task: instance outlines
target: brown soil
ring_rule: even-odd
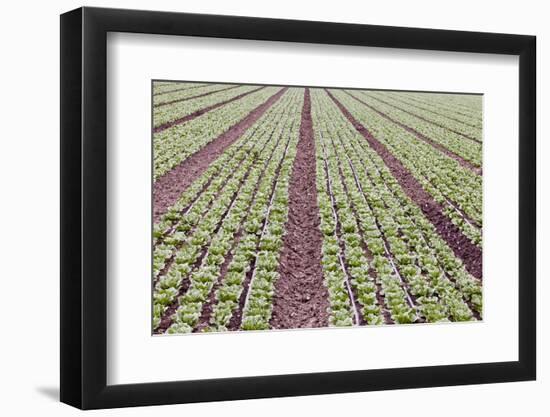
[[[240,99],[246,96],[265,88],[265,85],[256,89],[248,91],[242,94],[236,96],[232,98],[212,105],[198,110],[181,118],[168,122],[153,128],[153,132],[157,133],[177,125],[184,123],[202,115],[208,112],[216,109],[222,106],[232,102]]]
[[[158,96],[171,93],[187,90],[203,87],[204,87],[208,84],[201,83],[196,85],[172,89],[173,90],[168,90],[160,92],[153,94],[154,96]]]
[[[217,90],[207,92],[193,96],[173,100],[159,103],[153,106],[156,107],[160,107],[172,104],[186,101],[194,99],[203,97],[217,93],[237,88],[242,86],[236,85],[238,86],[232,86]]]
[[[455,130],[449,127],[433,121],[416,114],[386,101],[381,99],[377,97],[372,96],[368,96],[374,99],[383,103],[391,107],[393,107],[410,115],[422,120],[426,122],[442,128],[475,142],[481,144],[482,142],[477,139],[465,134]]]
[[[453,152],[439,143],[408,126],[394,119],[388,115],[365,102],[357,97],[346,91],[345,91],[348,95],[386,119],[404,129],[418,138],[424,141],[448,156],[456,160],[459,164],[477,174],[482,175],[482,169],[468,161],[459,155]]]
[[[341,222],[337,212],[334,200],[332,200],[332,204],[336,217],[336,234],[341,253],[339,256],[346,276],[346,285],[354,313],[355,320],[354,321],[356,325],[362,325],[366,324],[361,309],[361,303],[358,302],[358,297],[357,292],[350,281],[351,275],[348,268],[345,253],[346,246],[342,238]],[[339,166],[339,173],[341,182],[346,193],[349,197],[349,192],[344,180],[341,168]],[[325,171],[327,178],[327,187],[330,193],[333,194],[330,186],[329,179],[330,175],[325,160]],[[350,205],[353,211],[353,205]],[[340,161],[338,161],[339,165]]]
[[[482,279],[482,254],[481,249],[473,244],[443,213],[442,208],[428,193],[399,160],[360,123],[350,113],[327,89],[327,93],[354,127],[366,139],[369,144],[380,156],[388,167],[408,197],[418,205],[426,217],[435,227],[437,231],[453,251],[463,262],[468,272],[478,279]]]
[[[279,272],[280,276],[276,283],[272,317],[270,323],[273,328],[279,329],[325,327],[328,325],[328,294],[323,282],[321,262],[322,235],[319,229],[320,221],[317,202],[315,142],[312,127],[311,106],[309,89],[306,88],[300,130],[300,137],[289,183],[289,211],[280,258]]]
[[[153,206],[153,220],[156,224],[160,218],[177,200],[182,193],[208,168],[210,164],[222,154],[226,149],[243,135],[284,93],[288,89],[284,88],[275,94],[251,112],[243,119],[217,138],[212,141],[194,154],[188,157],[177,166],[160,178],[154,184],[153,197],[154,201]]]

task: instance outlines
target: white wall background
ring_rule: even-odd
[[[3,6],[0,43],[2,55],[0,101],[3,128],[0,143],[0,175],[4,200],[0,207],[2,279],[0,310],[2,341],[0,345],[0,410],[6,415],[64,416],[77,414],[76,410],[58,403],[58,359],[59,189],[59,14],[82,5],[78,1],[61,0],[51,4],[44,2],[9,2]],[[466,30],[533,34],[538,36],[538,162],[539,258],[538,381],[534,382],[291,398],[99,411],[94,415],[173,415],[232,416],[298,414],[325,416],[353,412],[390,415],[429,416],[497,415],[502,416],[525,414],[536,416],[548,415],[550,408],[546,393],[550,390],[550,367],[547,354],[550,348],[550,309],[545,296],[550,289],[547,279],[549,269],[544,263],[550,247],[550,220],[541,214],[550,210],[550,194],[542,189],[550,177],[550,166],[542,164],[550,155],[550,147],[541,139],[549,133],[549,123],[543,119],[550,95],[549,86],[543,75],[550,58],[550,29],[545,18],[544,2],[529,0],[518,2],[463,0],[459,2],[421,1],[354,2],[350,0],[303,2],[288,0],[265,2],[249,0],[203,0],[199,2],[126,0],[117,2],[89,0],[85,5],[271,17]]]

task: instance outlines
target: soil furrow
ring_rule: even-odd
[[[279,266],[279,278],[276,283],[272,317],[270,321],[271,327],[279,329],[324,327],[328,326],[328,294],[323,282],[321,262],[322,235],[320,231],[320,221],[317,202],[315,144],[312,126],[310,92],[306,87],[305,93],[297,152],[293,165],[289,185],[289,208]]]
[[[447,148],[441,144],[426,136],[414,129],[394,119],[385,113],[379,110],[345,90],[346,94],[375,112],[382,117],[404,129],[415,136],[458,162],[462,166],[468,169],[478,175],[482,175],[482,169]]]
[[[419,207],[427,218],[435,227],[437,231],[453,251],[457,257],[461,259],[470,275],[482,280],[482,256],[481,249],[472,243],[443,213],[443,209],[429,194],[399,160],[360,123],[354,117],[339,100],[328,91],[327,93],[354,127],[367,141],[372,148],[377,152],[401,186],[403,190]]]
[[[177,201],[179,197],[199,176],[203,174],[212,162],[216,159],[232,144],[237,140],[287,91],[286,87],[272,96],[266,101],[251,112],[239,122],[195,153],[184,160],[178,165],[170,171],[158,179],[154,184],[153,198],[154,202],[153,221],[156,223],[165,212]]]
[[[196,118],[208,112],[216,109],[220,107],[242,98],[246,96],[266,88],[264,85],[259,88],[252,90],[246,92],[227,100],[214,104],[198,110],[185,116],[180,118],[163,124],[153,128],[153,132],[156,133],[160,132],[177,125],[187,122]]]
[[[369,97],[374,99],[380,102],[403,112],[426,122],[434,125],[454,133],[474,142],[481,144],[482,142],[475,138],[455,130],[449,127],[434,121],[428,119],[424,117],[407,110],[374,96],[369,95]]]
[[[207,92],[200,94],[194,96],[177,99],[176,99],[169,101],[158,103],[153,106],[155,108],[173,104],[182,102],[207,96],[210,95],[241,87],[240,85],[235,85],[237,86],[232,86],[217,90]]]

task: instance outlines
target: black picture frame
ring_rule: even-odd
[[[61,274],[61,401],[82,409],[89,409],[321,394],[532,380],[536,377],[536,66],[536,38],[531,36],[289,20],[243,17],[95,8],[83,7],[61,15]],[[118,385],[109,386],[106,382],[107,368],[107,179],[106,99],[107,95],[106,40],[108,32],[121,32],[329,44],[516,55],[519,59],[519,361],[507,362],[334,372]]]

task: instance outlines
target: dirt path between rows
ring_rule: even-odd
[[[260,87],[246,92],[229,99],[198,110],[185,116],[180,118],[163,124],[153,128],[153,133],[158,133],[174,126],[184,123],[202,115],[213,110],[249,95],[265,88],[265,85]]]
[[[181,194],[201,175],[206,171],[211,163],[215,160],[231,145],[236,141],[281,97],[287,90],[287,88],[283,88],[260,105],[239,122],[195,153],[184,160],[181,163],[161,177],[154,183],[153,198],[153,222],[158,222],[160,218],[178,199]]]
[[[382,111],[377,109],[359,98],[355,96],[347,91],[343,91],[354,99],[367,107],[389,121],[399,126],[415,136],[419,139],[427,143],[458,162],[462,166],[468,169],[478,175],[482,175],[482,168],[475,165],[447,148],[441,144],[426,136],[414,129],[394,119]]]
[[[406,194],[410,198],[417,204],[427,218],[434,226],[441,237],[449,246],[457,257],[461,259],[467,271],[476,278],[482,279],[482,254],[481,249],[472,243],[443,213],[443,209],[431,196],[397,158],[360,123],[354,117],[339,100],[326,90],[328,94],[341,111],[355,128],[367,141],[383,160]]]
[[[205,92],[194,96],[181,98],[180,99],[176,99],[169,101],[158,103],[153,106],[155,108],[164,106],[177,103],[186,101],[199,98],[229,90],[241,87],[240,85],[235,85],[237,86],[232,86],[217,90]]]
[[[328,326],[328,293],[323,281],[321,261],[322,235],[320,231],[320,221],[317,200],[316,177],[316,160],[315,143],[312,125],[310,92],[306,87],[300,130],[300,136],[289,184],[289,211],[280,258],[279,272],[280,276],[275,285],[272,316],[270,323],[273,328],[282,329],[324,327]]]

